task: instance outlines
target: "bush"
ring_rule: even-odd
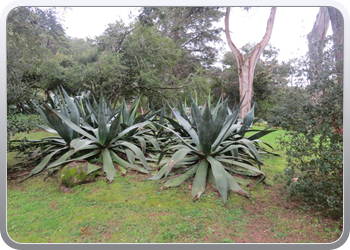
[[[313,78],[310,84],[305,87],[305,84],[298,87],[286,87],[280,92],[279,101],[280,105],[273,110],[274,115],[270,121],[274,124],[280,126],[288,130],[284,137],[279,139],[281,146],[286,150],[288,165],[284,172],[285,185],[284,189],[288,191],[289,197],[299,197],[311,207],[317,209],[322,210],[324,214],[333,217],[341,217],[343,210],[343,112],[343,86],[341,78],[342,72],[337,72],[334,66],[333,54],[332,50],[325,51],[322,63],[318,64],[322,70],[318,70],[317,77]],[[316,75],[312,70],[312,64],[303,64],[299,65],[308,69],[307,75]]]
[[[265,127],[269,127],[269,124],[265,123],[261,123],[257,122],[252,125],[254,126],[267,128]]]
[[[285,134],[290,140],[285,137],[280,139],[281,145],[286,149],[288,165],[284,172],[284,179],[287,181],[283,189],[288,190],[289,197],[299,197],[310,206],[323,211],[328,215],[332,217],[341,217],[343,209],[343,151],[342,136],[332,131],[319,136],[308,133],[304,134],[290,131]]]
[[[7,118],[7,141],[9,141],[11,136],[13,136],[18,133],[25,132],[30,133],[28,132],[35,128],[39,125],[43,125],[44,123],[42,119],[39,115],[29,114],[31,115],[25,115],[21,113],[17,114],[10,114]]]

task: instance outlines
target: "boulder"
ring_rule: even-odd
[[[85,183],[91,182],[95,180],[96,176],[100,174],[98,170],[101,167],[94,165],[93,165],[85,161],[74,161],[62,167],[59,172],[58,177],[59,183],[64,186],[70,188],[74,186],[79,185]]]

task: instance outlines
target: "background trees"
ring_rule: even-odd
[[[14,10],[9,16],[8,31],[9,38],[8,49],[9,53],[8,60],[9,81],[8,88],[8,101],[20,105],[25,99],[28,106],[32,98],[45,98],[61,84],[69,94],[76,94],[80,91],[89,90],[96,98],[101,87],[106,97],[116,105],[121,95],[130,100],[141,94],[144,96],[142,105],[148,108],[153,105],[159,107],[163,106],[163,101],[175,100],[177,95],[186,100],[189,91],[197,96],[198,102],[203,102],[210,93],[219,96],[219,89],[229,97],[231,105],[238,100],[235,80],[237,75],[232,73],[235,66],[226,56],[223,61],[230,69],[222,69],[218,67],[219,46],[222,42],[221,37],[223,30],[217,23],[224,15],[224,8],[210,7],[162,7],[156,8],[146,7],[141,9],[139,14],[130,25],[118,20],[109,24],[102,35],[84,40],[66,37],[60,21],[61,15],[56,9],[23,8]],[[271,61],[266,60],[259,62],[261,72],[255,76],[256,88],[255,100],[261,103],[257,110],[262,114],[267,102],[270,85],[266,82],[282,82],[286,74],[277,79],[276,71],[280,64],[273,58],[279,51],[270,52]],[[242,48],[246,57],[252,53],[252,45]],[[23,98],[24,91],[29,98]],[[17,23],[22,20],[21,26]]]
[[[292,87],[285,88],[278,97],[279,103],[272,112],[272,122],[277,125],[281,126],[288,130],[285,138],[281,138],[280,143],[286,150],[288,166],[285,170],[286,189],[291,197],[300,197],[307,205],[321,210],[326,214],[336,217],[342,217],[343,191],[343,136],[342,132],[343,116],[343,86],[338,82],[334,57],[334,49],[330,49],[321,54],[323,61],[321,65],[321,73],[317,75],[317,79],[313,79],[313,84],[305,86],[301,85]],[[310,72],[310,61],[307,60],[300,63]],[[326,94],[322,94],[324,90]]]
[[[178,65],[173,69],[174,73],[177,77],[187,73],[185,69],[189,70],[191,63],[199,62],[201,64],[205,66],[209,66],[213,64],[217,58],[218,52],[217,44],[221,42],[220,32],[224,31],[222,27],[217,27],[217,23],[224,15],[223,8],[215,7],[143,7],[139,16],[140,23],[147,26],[156,26],[163,36],[171,38],[177,47],[187,52],[183,56],[181,63],[185,65]]]
[[[52,54],[56,54],[58,51],[66,49],[68,45],[63,29],[59,22],[59,14],[56,9],[43,10],[38,8],[24,7],[18,7],[10,12],[7,19],[7,50],[8,94],[7,98],[8,106],[14,105],[24,112],[25,105],[29,105],[29,99],[35,94],[38,87],[37,82],[37,75],[36,68],[40,66]]]
[[[320,36],[318,30],[326,30],[325,22],[321,25],[320,18],[326,10],[321,8],[313,30],[308,36],[310,44],[308,57],[298,61],[299,65],[299,81],[295,83],[293,87],[286,88],[279,92],[280,105],[276,106],[272,112],[273,122],[287,129],[287,137],[281,138],[280,143],[286,150],[288,165],[285,171],[286,189],[291,197],[299,197],[310,206],[321,210],[326,214],[336,217],[341,217],[343,213],[343,80],[343,63],[339,56],[343,54],[343,47],[338,45],[339,41],[337,36],[330,37]],[[305,76],[307,76],[308,83],[305,83]]]
[[[270,115],[269,110],[277,104],[276,99],[274,96],[276,92],[281,87],[287,84],[292,71],[292,60],[288,62],[284,62],[280,64],[276,58],[278,54],[279,50],[272,46],[268,45],[262,53],[262,58],[258,60],[255,69],[253,80],[254,89],[252,91],[252,103],[256,103],[256,116],[266,120]],[[224,66],[224,70],[216,72],[215,82],[212,87],[214,95],[217,97],[221,96],[230,98],[229,102],[231,106],[240,101],[241,99],[239,88],[239,78],[237,65],[237,61],[232,52],[227,52],[224,56],[222,63]],[[249,43],[239,49],[244,53],[243,56],[248,56],[254,48],[253,44]]]
[[[76,95],[83,91],[89,90],[96,99],[101,88],[108,99],[115,105],[120,101],[120,95],[130,101],[139,95],[143,95],[141,103],[144,109],[163,107],[163,102],[171,102],[180,97],[184,100],[188,99],[188,93],[192,93],[200,103],[204,103],[209,94],[223,98],[229,97],[230,106],[242,98],[239,94],[239,78],[237,61],[227,53],[223,59],[219,58],[219,47],[222,42],[223,27],[218,26],[218,22],[225,15],[224,8],[212,7],[144,7],[131,23],[126,24],[121,20],[110,23],[102,34],[96,38],[80,39],[66,37],[60,21],[62,16],[57,9],[21,8],[16,9],[9,15],[8,30],[8,106],[16,108],[30,106],[32,99],[47,98],[51,92],[55,92],[58,86],[63,86],[70,95]],[[274,95],[278,88],[286,83],[292,69],[290,63],[279,63],[276,58],[279,49],[269,46],[262,50],[262,58],[256,61],[255,74],[252,80],[256,88],[252,91],[252,101],[257,102],[256,114],[266,120],[270,115],[268,110],[277,104]],[[248,44],[241,48],[242,57],[248,57],[255,53],[256,45]]]
[[[96,38],[95,42],[101,55],[98,65],[99,71],[103,77],[103,81],[101,85],[107,90],[111,100],[117,100],[119,95],[130,97],[141,94],[147,96],[151,102],[171,96],[169,91],[175,92],[181,90],[180,86],[181,82],[173,76],[172,68],[178,63],[183,52],[178,49],[171,39],[163,36],[154,27],[142,26],[137,23],[131,24],[131,26],[121,28],[124,24],[117,22],[114,24],[110,24],[108,29],[101,36]],[[119,32],[110,32],[111,29],[123,31]]]
[[[38,8],[28,7],[18,7],[10,12],[7,19],[7,116],[8,114],[7,131],[8,139],[11,134],[23,131],[27,131],[37,124],[37,119],[31,120],[20,114],[22,113],[29,114],[33,112],[31,101],[36,98],[40,97],[41,92],[47,88],[42,88],[42,74],[47,73],[40,70],[46,67],[49,70],[56,71],[57,65],[52,61],[53,55],[66,50],[68,47],[68,41],[64,34],[64,30],[60,23],[60,12],[55,8],[43,10]],[[50,84],[55,83],[57,79],[51,79]]]
[[[210,91],[211,79],[210,75],[213,70],[213,64],[219,59],[218,47],[222,44],[221,35],[224,29],[216,24],[224,16],[223,8],[215,7],[143,7],[138,18],[138,19],[143,26],[152,26],[164,37],[171,39],[180,52],[177,62],[169,68],[172,73],[170,87],[182,86],[175,93],[186,98],[189,91],[197,94],[198,100],[204,102]]]

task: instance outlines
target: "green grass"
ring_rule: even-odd
[[[272,150],[266,146],[263,147],[267,148],[270,152],[271,151],[280,155],[279,157],[267,154],[263,154],[262,157],[264,164],[262,167],[262,171],[267,174],[267,181],[269,184],[273,184],[272,181],[275,174],[283,173],[284,168],[287,166],[286,155],[284,151],[280,149],[278,142],[279,141],[275,139],[280,136],[285,136],[286,132],[287,131],[279,129],[269,134],[268,134],[261,138],[262,141],[268,144],[274,148],[274,150]],[[253,126],[251,129],[258,130],[262,130],[263,128]],[[245,134],[248,136],[257,132],[249,132]]]
[[[22,132],[17,134],[10,139],[15,140],[23,139],[25,136],[28,139],[34,140],[38,139],[42,139],[49,136],[54,136],[58,134],[56,134],[50,133],[43,130],[39,130],[34,132],[28,133]]]
[[[192,202],[191,197],[185,186],[175,189],[170,189],[159,191],[159,185],[152,181],[133,181],[133,174],[122,178],[119,174],[113,183],[108,184],[103,180],[73,188],[72,192],[66,194],[60,191],[55,179],[48,179],[44,183],[42,176],[30,179],[26,182],[20,184],[12,182],[9,186],[8,195],[8,231],[13,240],[20,242],[93,242],[105,241],[120,242],[161,242],[182,241],[186,242],[198,241],[207,234],[211,232],[209,227],[221,227],[221,223],[227,225],[238,220],[243,213],[241,209],[235,209],[230,212],[215,193],[209,191],[199,202]],[[217,221],[214,225],[210,221]],[[222,213],[225,216],[217,216]],[[232,194],[231,199],[236,195]]]
[[[214,243],[267,242],[332,242],[338,239],[341,234],[341,226],[339,222],[330,220],[317,213],[302,210],[282,198],[278,187],[279,183],[272,183],[274,173],[282,173],[286,164],[283,152],[279,152],[282,157],[268,156],[263,157],[265,164],[262,169],[267,175],[267,183],[272,185],[258,184],[250,188],[251,199],[230,192],[226,204],[223,203],[218,193],[209,187],[197,202],[192,200],[188,181],[179,187],[160,190],[163,182],[144,180],[148,176],[129,172],[126,176],[117,175],[113,183],[106,183],[105,178],[99,179],[95,182],[75,187],[68,193],[62,193],[55,177],[45,179],[45,173],[20,183],[16,180],[9,180],[7,194],[7,228],[9,236],[15,241],[21,243],[131,243],[166,243],[170,242],[197,243],[209,242]],[[285,131],[279,130],[262,139],[276,147],[275,137]],[[37,137],[44,136],[34,133],[29,136]]]

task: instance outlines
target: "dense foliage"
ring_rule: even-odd
[[[335,66],[334,55],[334,48],[329,47],[320,55],[315,65],[306,59],[300,62],[303,67],[300,76],[307,74],[312,83],[306,86],[296,86],[282,89],[279,96],[280,104],[274,109],[274,123],[288,130],[286,137],[280,139],[280,143],[286,150],[288,162],[288,166],[285,170],[286,187],[291,197],[299,197],[313,207],[325,211],[328,215],[338,217],[342,216],[343,208],[343,85],[338,80],[342,75]]]
[[[29,133],[29,132],[38,127],[38,126],[43,124],[43,122],[40,116],[36,115],[25,115],[21,113],[17,113],[19,114],[15,114],[8,116],[7,121],[7,141],[9,141],[11,137],[18,133],[25,132]]]
[[[108,24],[104,32],[99,36],[93,38],[79,39],[65,36],[61,21],[64,17],[59,8],[28,8],[22,7],[11,11],[7,22],[8,48],[8,106],[13,105],[20,108],[31,105],[31,101],[45,98],[62,85],[70,96],[88,89],[97,100],[101,86],[105,97],[114,107],[120,103],[122,97],[129,101],[142,93],[140,106],[147,110],[152,107],[161,108],[163,101],[175,101],[180,97],[184,99],[188,98],[188,93],[196,93],[200,103],[205,103],[205,97],[212,93],[216,99],[223,93],[230,97],[230,105],[240,100],[235,95],[238,84],[234,84],[238,75],[234,70],[234,60],[224,58],[223,62],[228,69],[219,69],[215,63],[219,61],[218,45],[222,44],[221,35],[224,30],[216,25],[224,15],[223,9],[215,7],[186,7],[182,8],[166,7],[153,8],[147,7],[140,9],[140,14],[127,24],[120,20]],[[273,99],[269,97],[274,93],[273,86],[283,83],[288,75],[288,65],[281,64],[275,59],[279,51],[271,46],[264,53],[264,60],[259,63],[256,76],[254,101],[259,104],[256,108],[257,115],[265,118],[269,115],[267,109],[275,104],[270,104]],[[252,46],[247,44],[242,50],[247,54]]]
[[[23,109],[23,106],[30,105],[30,99],[34,98],[41,87],[37,80],[37,70],[44,62],[48,58],[52,55],[65,50],[68,46],[67,39],[64,35],[64,30],[60,22],[60,14],[57,9],[53,8],[44,10],[39,8],[29,7],[19,7],[12,10],[7,17],[7,100],[8,106],[13,105]]]

